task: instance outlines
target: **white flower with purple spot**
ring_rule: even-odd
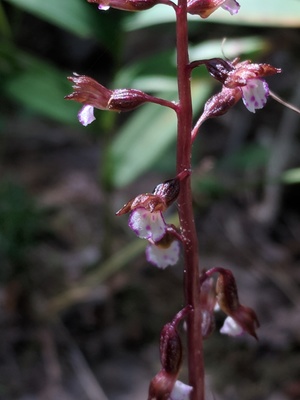
[[[240,8],[239,2],[238,4],[235,0],[227,0],[220,6],[227,11],[232,15],[233,15],[237,14]]]
[[[78,115],[78,119],[80,123],[84,126],[86,126],[93,122],[96,118],[94,116],[94,107],[89,105],[85,105],[79,112]]]
[[[221,329],[220,328],[220,333],[229,335],[234,337],[239,336],[244,333],[244,332],[243,328],[231,317],[229,315],[225,320],[223,325]]]
[[[129,227],[135,232],[137,236],[143,239],[150,239],[154,242],[161,240],[165,234],[167,229],[165,221],[160,211],[152,212],[149,211],[144,208],[137,208],[131,212],[129,219]]]
[[[168,247],[163,246],[154,244],[150,244],[146,249],[146,255],[147,261],[151,263],[159,268],[164,269],[170,265],[174,265],[178,262],[180,251],[180,246],[178,240],[173,240]]]
[[[241,87],[243,95],[243,100],[244,104],[249,111],[255,113],[255,109],[260,109],[264,107],[267,101],[267,98],[269,94],[269,88],[267,83],[265,80],[253,78],[248,80],[246,85]]]
[[[175,383],[169,398],[168,400],[188,400],[190,399],[190,395],[193,389],[193,387],[185,384],[182,382],[178,380]]]

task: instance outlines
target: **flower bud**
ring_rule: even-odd
[[[222,115],[226,113],[240,100],[242,96],[242,92],[240,88],[229,89],[223,86],[222,91],[212,96],[205,104],[203,113],[201,117],[202,122],[210,118],[217,117]]]
[[[109,110],[122,112],[123,111],[130,111],[134,109],[148,101],[149,101],[150,97],[142,91],[134,89],[118,89],[113,91],[108,103],[107,108]]]
[[[228,76],[229,72],[233,70],[235,68],[229,62],[221,58],[214,58],[210,59],[201,61],[206,67],[211,76],[222,83],[224,83]]]
[[[162,368],[167,372],[177,377],[180,369],[182,358],[182,347],[181,340],[174,323],[167,323],[162,330],[160,340],[160,353]]]
[[[176,381],[176,377],[173,376],[168,373],[164,370],[162,369],[151,381],[150,383],[148,396],[148,400],[168,400],[170,399],[170,395],[172,391]]]
[[[164,199],[165,203],[168,208],[177,198],[179,194],[180,188],[180,182],[178,178],[173,178],[175,179],[168,180],[156,186],[153,191],[153,194],[158,196]]]

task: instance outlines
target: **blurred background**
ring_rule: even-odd
[[[114,214],[124,203],[139,193],[150,192],[159,183],[174,176],[176,123],[173,113],[156,105],[146,105],[133,112],[120,115],[96,111],[97,120],[85,129],[76,118],[81,105],[62,99],[73,90],[66,78],[74,72],[91,76],[109,88],[133,87],[176,101],[175,35],[172,10],[159,6],[142,13],[129,13],[113,10],[102,12],[84,0],[0,0],[0,80],[1,98],[0,121],[0,400],[146,400],[149,381],[160,368],[158,348],[160,330],[182,306],[182,262],[162,272],[146,263],[144,253],[145,243],[128,230],[126,217],[116,218]],[[270,98],[265,108],[251,115],[241,102],[224,116],[205,123],[194,145],[193,164],[194,209],[198,232],[202,268],[221,266],[234,272],[238,284],[241,302],[255,309],[260,319],[259,342],[245,336],[235,339],[222,336],[217,330],[205,343],[207,398],[223,400],[300,400],[300,158],[299,115]],[[233,17],[221,9],[205,21],[197,17],[190,17],[190,60],[222,56],[231,59],[238,57],[271,64],[282,69],[282,74],[268,79],[269,87],[288,102],[300,107],[300,0],[240,0],[241,12]],[[203,68],[193,71],[192,87],[195,119],[199,116],[206,100],[221,88]],[[216,314],[217,328],[223,324],[224,315]],[[176,213],[175,206],[168,214],[171,220]],[[180,379],[185,380],[186,373],[184,368]]]

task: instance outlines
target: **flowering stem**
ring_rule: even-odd
[[[191,396],[191,400],[204,400],[204,375],[203,352],[201,328],[200,294],[198,244],[192,207],[192,196],[190,176],[180,182],[181,188],[178,200],[178,208],[185,262],[184,279],[186,304],[191,306],[192,310],[189,314],[187,319],[188,333],[188,359],[189,383],[193,388]],[[177,113],[178,123],[177,152],[177,175],[183,171],[191,169],[191,152],[192,142],[191,138],[192,124],[192,106],[190,82],[190,74],[188,50],[188,38],[187,5],[186,0],[179,0],[176,12],[177,63],[178,85],[179,100]]]

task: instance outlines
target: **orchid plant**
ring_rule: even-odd
[[[240,7],[236,0],[178,0],[177,4],[170,0],[87,0],[97,4],[99,10],[106,10],[110,7],[128,11],[144,11],[160,3],[173,8],[176,20],[178,101],[170,101],[156,97],[136,89],[122,89],[110,90],[89,77],[75,74],[68,78],[72,83],[74,91],[65,98],[84,104],[78,115],[79,122],[85,126],[95,121],[94,108],[119,112],[130,111],[148,102],[172,109],[177,117],[177,170],[174,177],[157,185],[153,192],[140,194],[124,205],[116,214],[120,216],[129,213],[129,226],[138,237],[147,241],[146,258],[152,264],[161,269],[176,264],[182,250],[184,261],[184,283],[185,305],[162,330],[160,340],[161,369],[150,383],[148,400],[205,400],[204,386],[203,340],[207,339],[214,330],[214,314],[217,307],[227,315],[220,333],[236,336],[247,332],[257,340],[257,330],[259,323],[255,312],[250,308],[240,304],[235,278],[230,270],[218,267],[207,270],[199,268],[198,242],[194,221],[192,203],[191,176],[192,172],[191,157],[192,146],[201,126],[207,119],[223,115],[241,99],[248,110],[253,113],[264,107],[270,92],[265,77],[279,73],[281,70],[268,64],[256,64],[248,60],[242,61],[237,59],[230,61],[219,58],[190,61],[188,49],[188,14],[195,14],[204,19],[220,7],[232,15],[236,14]],[[193,69],[205,66],[210,75],[222,84],[221,91],[208,99],[197,121],[193,126],[190,78]],[[184,320],[186,325],[189,382],[183,383],[178,379],[182,362],[182,342],[177,326]],[[175,202],[177,202],[180,226],[175,226],[166,222],[164,212]]]

